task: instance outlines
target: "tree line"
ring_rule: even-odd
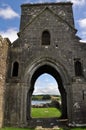
[[[32,95],[32,100],[51,100],[53,98],[51,97],[59,98],[59,96],[57,95]]]

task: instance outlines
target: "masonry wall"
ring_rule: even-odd
[[[74,123],[73,122],[81,124],[86,124],[86,120],[85,118],[81,119],[82,113],[83,112],[85,112],[86,106],[83,102],[86,102],[86,70],[86,45],[85,43],[81,43],[80,44],[79,39],[76,35],[76,30],[74,26],[73,19],[72,8],[72,4],[66,3],[68,4],[63,4],[59,3],[61,4],[49,4],[37,5],[33,5],[25,4],[27,5],[22,5],[22,11],[20,27],[19,37],[12,45],[10,49],[9,58],[9,62],[7,78],[6,82],[7,84],[6,106],[6,111],[5,115],[6,125],[11,124],[11,125],[16,124],[20,126],[20,124],[25,124],[26,122],[26,105],[28,89],[31,85],[29,82],[29,77],[32,75],[33,71],[32,71],[27,75],[28,72],[33,68],[34,64],[39,63],[37,62],[42,60],[40,59],[45,59],[45,64],[47,64],[48,58],[54,65],[54,62],[57,66],[59,74],[64,77],[65,80],[65,76],[63,74],[64,70],[69,80],[64,82],[64,86],[68,94],[67,98],[68,98],[69,119],[70,123]],[[83,75],[80,75],[79,80],[82,80],[82,83],[78,83],[74,82],[74,78],[77,79],[77,77],[75,73],[75,68],[74,63],[78,60],[81,62],[83,71]],[[50,46],[46,46],[42,45],[42,34],[44,30],[48,30],[51,36],[50,42]],[[14,62],[15,62],[17,61],[19,65],[18,76],[12,76],[13,66]],[[79,111],[77,108],[77,103],[79,103],[80,109]],[[85,109],[83,111],[83,105]],[[78,120],[77,117],[77,112],[78,114]],[[62,71],[59,70],[61,69]],[[83,85],[83,90],[82,88]]]
[[[45,4],[47,3],[43,4],[23,4],[21,7],[22,11],[21,9],[22,12],[20,13],[22,14],[21,17],[20,30],[24,28],[23,27],[27,24],[28,24],[28,22],[41,12],[44,8],[48,7],[61,17],[68,22],[73,26],[74,24],[73,18],[72,7],[72,3],[68,2],[69,3],[66,3],[62,2],[64,3],[60,2],[58,3],[54,3],[50,4],[52,3]]]
[[[7,59],[8,53],[9,43],[8,39],[3,39],[0,35],[0,129],[3,125],[4,117],[4,111],[5,99],[4,98],[5,94],[4,96],[6,87],[5,84],[5,80],[7,68]]]
[[[72,105],[72,111],[73,125],[77,125],[76,126],[79,124],[83,124],[82,125],[86,124],[86,92],[85,85],[86,87],[86,82],[85,82],[79,78],[78,77],[74,83],[73,81],[72,88],[72,92],[73,100],[72,101],[73,105],[72,103],[73,107]]]

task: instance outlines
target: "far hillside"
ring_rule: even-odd
[[[61,96],[57,95],[32,95],[32,100],[61,100]]]

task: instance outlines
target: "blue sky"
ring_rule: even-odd
[[[86,0],[0,0],[0,35],[2,35],[4,37],[8,37],[12,43],[17,37],[17,33],[19,32],[20,19],[21,11],[20,5],[24,3],[36,3],[53,2],[65,2],[69,1],[73,2],[73,11],[74,17],[75,27],[78,31],[77,30],[77,35],[81,37],[82,41],[81,39],[82,42],[86,42]],[[53,93],[54,93],[54,89],[55,89],[53,86],[53,91],[52,89],[52,85],[55,86],[56,87],[57,85],[55,80],[49,75],[45,74],[38,78],[38,79],[35,86],[36,86],[35,89],[36,89],[35,92],[41,93],[39,88],[40,84],[42,84],[41,87],[42,88],[46,87],[45,86],[45,82],[46,84],[46,85],[48,93],[52,93],[50,92],[50,88]],[[51,88],[48,87],[51,86]],[[42,91],[44,91],[43,89]]]

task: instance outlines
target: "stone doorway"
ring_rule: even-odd
[[[31,117],[34,118],[50,118],[57,117],[55,118],[59,117],[57,118],[61,117],[61,95],[59,91],[57,82],[54,77],[53,77],[49,74],[45,73],[41,75],[37,78],[37,79],[34,86],[34,90],[32,95],[31,104]]]
[[[67,94],[64,87],[62,79],[59,73],[55,68],[50,65],[44,64],[46,65],[43,65],[39,67],[38,66],[38,70],[37,68],[36,71],[34,71],[33,75],[32,75],[30,84],[30,88],[27,95],[27,108],[26,112],[27,120],[30,120],[31,118],[31,97],[34,90],[34,86],[36,81],[39,76],[45,73],[52,75],[56,80],[58,84],[58,88],[60,92],[61,96],[62,108],[62,114],[61,118],[67,119]]]

